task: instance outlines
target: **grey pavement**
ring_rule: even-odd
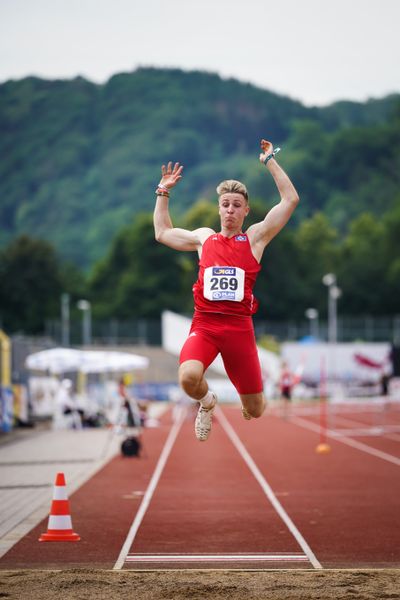
[[[16,431],[9,434],[3,434],[0,446],[0,557],[4,555],[13,545],[49,514],[55,477],[58,472],[63,472],[66,479],[68,497],[79,488],[116,455],[120,452],[120,447],[123,436],[116,433],[114,429],[102,428],[75,430],[56,430],[39,428],[39,430]],[[154,419],[167,407],[165,402],[160,406],[155,405],[150,413]]]

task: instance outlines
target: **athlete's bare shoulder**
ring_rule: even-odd
[[[205,242],[211,235],[215,234],[215,231],[210,228],[204,227],[196,230],[192,233],[195,233],[197,238],[198,238],[200,244],[198,248],[197,248],[199,259],[200,257],[201,259],[203,246]]]
[[[216,233],[213,229],[207,227],[203,227],[195,230],[194,231],[195,235],[196,234],[200,241],[201,245],[203,245],[207,238],[211,236],[211,235]]]

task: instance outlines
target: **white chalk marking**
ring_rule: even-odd
[[[308,562],[309,560],[305,554],[297,553],[292,554],[286,553],[272,554],[274,553],[268,553],[264,554],[136,554],[128,555],[125,562],[156,563],[171,563],[204,562],[294,562]]]
[[[292,534],[314,568],[318,569],[322,569],[322,565],[320,564],[312,550],[281,504],[259,469],[234,430],[223,413],[221,409],[217,408],[218,418],[222,426],[235,447],[244,460],[270,502],[289,530]]]
[[[160,478],[183,422],[184,418],[184,411],[180,410],[177,415],[176,421],[171,429],[160,456],[147,489],[144,495],[138,511],[131,526],[130,530],[121,550],[120,554],[113,568],[114,570],[118,570],[122,568],[131,547],[147,510]]]
[[[400,466],[400,459],[392,455],[369,446],[361,442],[352,439],[334,431],[326,428],[320,428],[318,424],[311,423],[306,420],[299,417],[291,417],[290,421],[302,427],[318,433],[322,430],[326,435],[328,437],[366,453],[396,465],[396,466]]]

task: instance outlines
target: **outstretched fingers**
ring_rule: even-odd
[[[164,176],[170,175],[172,172],[172,162],[170,161],[167,166],[167,167],[164,165],[162,165],[161,169],[163,177]]]
[[[166,167],[164,164],[161,168],[162,178],[162,183],[168,187],[172,187],[182,178],[182,174],[183,166],[178,161],[173,165],[172,161],[169,161]]]
[[[181,178],[181,174],[183,169],[183,165],[179,165],[181,164],[178,162],[174,165],[172,172],[172,176],[176,179],[180,179]]]

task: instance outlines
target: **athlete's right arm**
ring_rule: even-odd
[[[162,177],[159,185],[161,185],[161,193],[157,195],[156,203],[153,217],[155,236],[157,241],[174,249],[184,251],[199,251],[204,241],[214,231],[208,228],[201,228],[191,231],[180,228],[173,227],[169,212],[169,199],[168,195],[162,195],[164,189],[168,192],[181,178],[182,167],[177,162],[172,169],[172,163],[168,163],[168,167],[162,166]]]
[[[200,237],[197,234],[197,230],[191,231],[180,228],[173,227],[170,217],[168,207],[168,198],[162,196],[158,196],[156,202],[153,219],[154,221],[155,237],[157,241],[174,249],[184,251],[195,251],[199,249],[201,245]]]

